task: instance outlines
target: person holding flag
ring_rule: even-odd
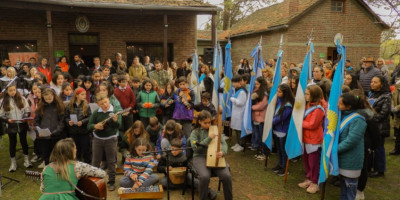
[[[234,92],[231,81],[233,77],[232,67],[231,52],[231,45],[230,40],[227,45],[225,47],[225,62],[224,71],[223,71],[225,76],[222,78],[220,87],[223,88],[222,95],[222,104],[221,102],[223,112],[222,117],[222,119],[224,123],[224,131],[225,139],[229,138],[230,134],[230,122],[232,105],[230,99],[233,96]]]
[[[235,152],[239,152],[244,150],[244,145],[245,145],[244,141],[242,141],[240,137],[243,124],[244,110],[246,106],[247,92],[245,88],[241,86],[241,76],[239,75],[235,75],[232,79],[233,86],[235,89],[235,91],[234,95],[229,99],[232,103],[232,111],[231,122],[230,126],[235,133],[237,137],[237,141],[238,143],[232,147],[231,147]]]

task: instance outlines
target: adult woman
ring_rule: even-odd
[[[117,73],[119,73],[123,72],[128,73],[129,71],[127,67],[125,62],[124,61],[120,61],[118,64],[117,71],[116,69]]]
[[[247,59],[248,58],[244,58],[243,61],[243,62],[239,68],[237,73],[241,75],[246,73],[250,74],[250,73],[252,70],[252,68]]]
[[[314,84],[316,84],[322,88],[324,93],[324,99],[327,101],[329,97],[332,81],[325,77],[323,68],[320,66],[315,66],[313,70],[313,78],[309,84],[309,85]]]
[[[376,148],[375,152],[374,167],[374,171],[370,173],[370,177],[374,177],[383,176],[386,169],[385,149],[384,146],[385,137],[388,137],[390,134],[390,124],[391,102],[391,95],[389,85],[385,77],[378,75],[380,76],[374,76],[371,81],[371,90],[368,95],[368,99],[373,108],[376,112],[374,115],[373,119],[377,124],[380,131],[381,139],[380,143]]]
[[[363,90],[363,89],[358,79],[358,76],[356,74],[352,73],[346,73],[344,81],[344,84],[350,87],[351,90],[358,89]]]
[[[58,66],[60,67],[63,72],[68,72],[69,68],[69,66],[67,62],[67,58],[66,56],[62,56],[59,61],[57,65]]]
[[[106,173],[100,169],[84,163],[78,161],[74,161],[76,157],[77,150],[73,140],[71,138],[67,138],[57,142],[50,156],[51,163],[44,168],[42,175],[41,192],[43,193],[40,200],[61,199],[70,200],[76,200],[78,199],[75,194],[75,188],[80,178],[86,176],[90,176],[104,178]]]
[[[177,69],[176,73],[176,77],[178,78],[183,76],[186,77],[188,76],[191,71],[188,66],[188,65],[187,61],[183,61],[185,62],[182,62],[181,66]]]
[[[376,61],[376,65],[377,69],[379,69],[382,73],[383,76],[387,78],[388,78],[388,74],[389,72],[388,68],[385,64],[385,62],[383,58],[378,58]]]
[[[7,70],[6,76],[5,76],[1,78],[0,79],[0,91],[4,89],[10,81],[14,79],[17,74],[15,68],[13,67],[8,67]]]
[[[139,57],[137,56],[135,56],[132,64],[129,68],[129,75],[132,80],[135,77],[140,78],[138,79],[143,80],[143,78],[148,76],[146,68],[139,62]]]

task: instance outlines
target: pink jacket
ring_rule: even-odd
[[[267,96],[263,96],[265,97],[259,102],[251,107],[252,109],[252,120],[256,122],[262,123],[264,122],[267,108],[268,102]]]

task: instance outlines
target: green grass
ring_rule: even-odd
[[[297,187],[298,183],[305,179],[304,170],[302,160],[296,163],[290,162],[289,174],[286,185],[283,182],[283,177],[278,176],[269,169],[277,164],[277,155],[271,155],[268,162],[268,169],[264,170],[264,161],[258,161],[253,158],[255,151],[247,151],[244,153],[238,153],[230,151],[226,158],[231,168],[233,183],[233,187],[234,199],[255,199],[259,200],[266,199],[300,199],[298,200],[320,199],[320,192],[314,195],[307,194],[303,189]],[[22,151],[17,151],[18,168],[15,173],[8,173],[9,163],[8,138],[5,134],[0,141],[0,174],[22,181],[19,183],[11,183],[2,190],[2,196],[0,199],[11,200],[22,200],[39,199],[41,194],[39,190],[40,182],[31,180],[24,177],[24,172]],[[365,195],[367,199],[379,200],[390,199],[400,199],[400,195],[399,191],[400,185],[400,156],[391,156],[387,155],[387,171],[384,178],[368,179],[367,187],[365,191]],[[326,190],[325,199],[339,199],[340,189],[327,183]],[[171,192],[171,199],[190,199],[190,189],[185,196],[181,196],[179,191]],[[386,153],[392,150],[394,142],[392,137],[386,139]],[[213,178],[210,187],[217,189],[217,178]],[[114,191],[108,195],[110,199],[119,199]],[[223,199],[222,191],[219,195],[218,199]],[[33,168],[32,170],[40,171],[39,169]],[[33,141],[29,141],[30,147]],[[18,143],[17,149],[21,148]],[[36,162],[35,167],[40,164]],[[166,192],[163,197],[166,199]],[[30,153],[32,153],[32,149],[29,149]]]

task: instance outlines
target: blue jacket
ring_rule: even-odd
[[[338,154],[339,168],[341,169],[354,170],[358,170],[362,169],[363,165],[364,157],[364,134],[367,126],[366,121],[360,118],[356,118],[351,121],[344,129],[339,135],[338,150]],[[355,111],[342,111],[342,120],[348,115]]]
[[[273,130],[278,131],[283,133],[287,133],[290,124],[290,120],[292,113],[292,105],[288,104],[286,105],[284,105],[284,109],[282,114],[276,114],[273,119]],[[277,100],[276,107],[277,109],[280,105],[281,107],[282,100],[283,99],[279,98]]]

